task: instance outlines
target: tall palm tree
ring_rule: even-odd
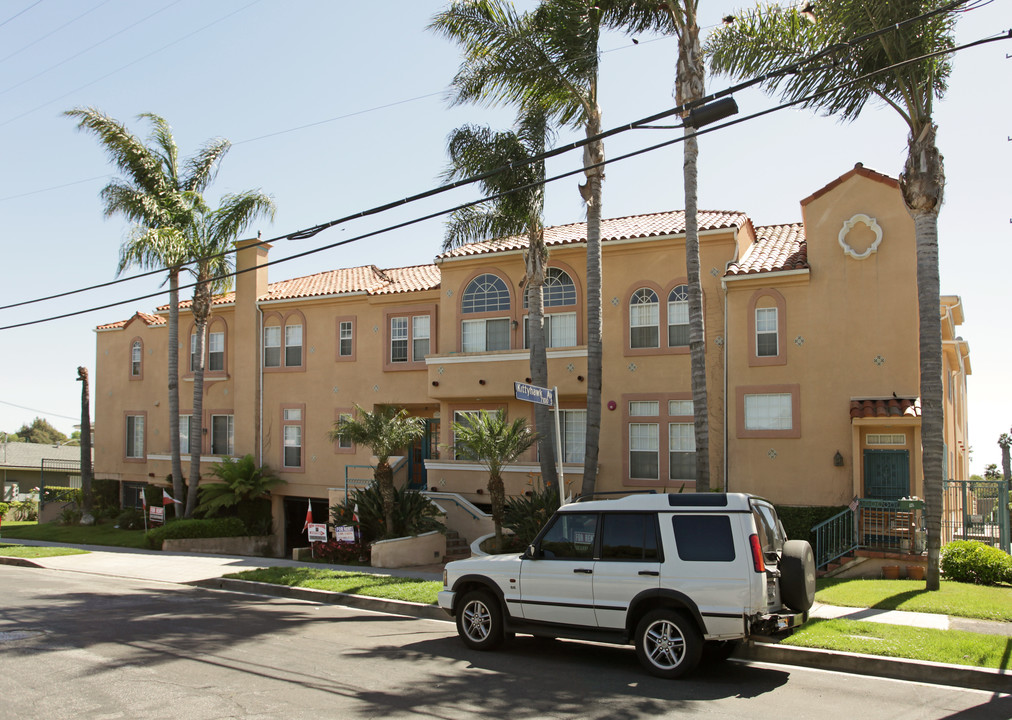
[[[545,338],[543,292],[549,253],[544,241],[543,213],[545,168],[543,160],[530,162],[531,158],[542,155],[550,144],[553,134],[542,111],[521,116],[514,131],[495,132],[489,128],[467,125],[452,131],[448,143],[450,166],[444,174],[444,179],[453,180],[502,170],[481,179],[480,185],[484,193],[492,197],[490,201],[454,212],[448,220],[444,244],[445,251],[469,242],[513,235],[527,235],[528,247],[525,256],[525,294],[527,299],[531,378],[534,385],[548,388],[547,343]],[[539,435],[539,457],[543,482],[554,488],[558,482],[554,447],[551,440],[551,419],[547,405],[535,404],[535,422]]]
[[[163,118],[150,112],[138,116],[153,125],[148,145],[131,133],[123,124],[94,108],[71,109],[64,114],[78,120],[78,129],[94,134],[113,163],[124,176],[108,183],[100,193],[106,217],[121,215],[134,224],[121,248],[117,276],[133,265],[145,269],[167,269],[169,285],[168,360],[168,399],[173,495],[178,499],[183,497],[184,479],[180,455],[178,373],[179,344],[178,337],[179,274],[188,259],[185,234],[203,205],[202,193],[215,176],[218,162],[228,149],[227,141],[215,139],[208,142],[181,166],[171,128]]]
[[[206,332],[213,294],[230,290],[232,283],[232,255],[228,252],[237,238],[252,222],[261,217],[274,218],[275,204],[271,197],[254,189],[242,193],[226,195],[216,210],[199,213],[187,234],[189,254],[194,260],[190,270],[196,278],[191,307],[196,343],[192,356],[194,361],[193,408],[189,437],[202,438],[202,423]],[[185,516],[190,518],[197,506],[200,475],[201,442],[191,442],[190,468]]]
[[[518,13],[509,0],[457,0],[434,18],[429,28],[463,46],[464,60],[452,83],[453,103],[514,104],[523,114],[542,107],[550,123],[583,130],[588,138],[596,137],[602,131],[602,116],[598,101],[599,38],[602,24],[603,8],[586,0],[546,0],[530,13]],[[587,431],[582,494],[592,493],[596,482],[601,416],[602,338],[602,278],[600,236],[604,151],[603,140],[594,140],[584,147],[585,184],[578,187],[587,207]]]
[[[383,498],[386,533],[391,537],[394,532],[394,498],[393,471],[388,461],[391,455],[408,446],[424,434],[424,419],[416,417],[411,417],[406,409],[399,409],[393,406],[380,406],[373,412],[369,412],[356,404],[356,414],[352,417],[344,417],[333,425],[328,437],[333,441],[342,439],[370,448],[377,461],[373,476]]]
[[[82,524],[91,524],[95,521],[92,514],[93,502],[92,482],[93,478],[90,408],[90,399],[89,376],[87,368],[79,365],[77,379],[82,382],[81,417],[80,454],[83,509]]]
[[[502,550],[502,524],[505,506],[505,492],[502,474],[504,468],[529,449],[538,439],[537,433],[528,425],[526,419],[521,417],[509,422],[505,412],[501,410],[491,413],[481,409],[477,414],[469,415],[467,422],[454,422],[453,427],[456,448],[474,457],[487,468],[489,473],[488,488],[496,539],[496,551]]]
[[[694,429],[696,460],[696,492],[707,492],[710,488],[709,441],[709,417],[699,249],[698,205],[698,143],[695,136],[695,128],[686,123],[684,128],[683,157],[683,172],[685,223],[685,248],[688,294],[690,366],[694,413]],[[652,30],[675,34],[678,41],[675,99],[678,106],[687,107],[702,99],[705,94],[705,64],[699,38],[698,16],[698,0],[664,0],[660,3],[649,0],[612,0],[612,5],[606,17],[607,25],[635,33]]]
[[[743,12],[710,36],[706,45],[713,71],[739,77],[754,77],[789,65],[832,47],[816,64],[802,64],[796,72],[771,74],[764,82],[764,88],[789,100],[804,100],[804,105],[849,121],[856,118],[869,100],[877,99],[900,114],[909,129],[907,160],[899,179],[902,196],[915,225],[919,323],[919,358],[922,413],[922,457],[928,549],[927,590],[938,590],[944,460],[942,359],[937,222],[944,186],[943,159],[936,145],[936,127],[932,118],[933,101],[944,93],[951,67],[947,56],[924,57],[929,54],[952,49],[957,4],[938,0],[837,0],[806,5],[803,9],[768,6]],[[850,44],[851,39],[880,30],[888,30],[869,41]],[[905,21],[939,9],[938,13],[910,24]]]

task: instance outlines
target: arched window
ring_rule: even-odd
[[[461,348],[463,352],[484,352],[510,349],[510,293],[506,283],[499,277],[490,273],[484,273],[474,278],[467,286],[462,296],[461,307],[461,314],[475,314],[504,313],[506,317],[490,317],[475,319],[462,320],[461,331]]]
[[[282,317],[276,314],[264,318],[263,334],[263,364],[265,369],[296,368],[304,368],[304,348],[305,344],[304,321],[301,312],[293,311]]]
[[[567,272],[559,268],[552,267],[547,269],[543,293],[543,305],[544,309],[572,306],[576,305],[577,297],[575,283]],[[546,312],[544,319],[546,347],[551,348],[577,346],[577,313],[573,312]],[[524,317],[524,348],[530,348],[528,318]],[[528,307],[528,296],[524,293],[524,308]]]
[[[668,347],[685,347],[689,345],[689,324],[688,285],[679,285],[672,289],[668,298]]]
[[[635,349],[640,348],[659,348],[659,301],[656,293],[649,288],[640,288],[634,292],[630,300],[630,347]]]
[[[135,339],[131,345],[131,355],[130,372],[131,378],[140,378],[142,375],[142,343],[140,339]]]

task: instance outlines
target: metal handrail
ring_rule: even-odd
[[[858,547],[855,529],[856,518],[853,510],[848,508],[836,515],[812,527],[811,531],[815,538],[815,553],[816,567],[821,569],[833,561],[853,551]]]

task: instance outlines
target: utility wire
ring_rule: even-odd
[[[543,181],[532,183],[507,191],[399,223],[374,231],[309,250],[287,257],[271,261],[257,267],[232,272],[210,278],[210,282],[236,276],[265,267],[277,265],[416,224],[462,209],[483,203],[531,187],[552,182],[683,142],[690,137],[696,137],[739,124],[806,102],[839,89],[920,61],[958,52],[965,49],[1001,40],[1012,39],[1012,29],[1005,34],[989,37],[949,49],[926,54],[867,74],[813,94],[726,122],[625,154],[611,159],[556,175]],[[97,311],[165,295],[165,290],[125,300],[41,319],[0,327],[0,331],[44,323]],[[196,287],[197,282],[178,286],[180,290]],[[277,240],[289,237],[282,235],[272,239]],[[261,245],[272,241],[261,241]]]
[[[37,0],[33,4],[16,13],[16,14],[8,18],[2,22],[0,22],[0,27],[4,26],[29,10],[40,4],[43,0]]]
[[[902,26],[954,8],[972,1],[976,5],[982,0],[956,0],[942,8],[879,30],[854,38],[846,43],[836,44],[795,62],[686,104],[606,131],[595,136],[571,143],[532,157],[521,163],[524,165],[542,161],[582,147],[588,144],[632,129],[649,127],[648,123],[664,118],[730,95],[779,75],[797,72],[799,68],[825,56],[830,50],[851,47]],[[295,240],[309,238],[328,228],[385,211],[483,180],[511,168],[507,166],[441,186],[415,195],[295,232],[261,241],[260,246],[283,239]],[[79,289],[21,302],[0,306],[0,310],[4,310],[68,296],[106,287],[119,283],[163,273],[168,268],[158,268],[153,270]],[[231,250],[210,255],[185,263],[182,267],[204,260],[216,259],[235,251]],[[941,55],[971,46],[971,44],[950,50],[942,51],[926,57]],[[918,61],[925,58],[917,58],[894,66],[888,70]],[[837,86],[844,87],[865,78],[860,78]],[[869,77],[883,71],[879,71],[864,77]]]
[[[39,43],[85,16],[91,13],[110,2],[112,0],[103,0],[103,1],[70,20],[66,22],[49,32],[0,59],[0,64]]]

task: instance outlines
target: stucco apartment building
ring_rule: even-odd
[[[922,496],[914,228],[894,179],[858,165],[801,201],[802,223],[756,227],[744,212],[699,212],[713,484],[731,491],[755,492],[783,505],[843,506],[856,497]],[[219,456],[252,453],[288,481],[274,495],[275,526],[301,529],[308,497],[321,521],[327,504],[343,494],[346,478],[369,478],[370,451],[327,438],[334,421],[355,407],[395,404],[426,420],[426,436],[402,458],[397,476],[411,485],[481,503],[487,477],[480,464],[453,456],[452,421],[473,410],[502,408],[533,420],[533,406],[514,400],[514,382],[530,379],[525,333],[523,237],[471,244],[439,255],[431,265],[381,269],[371,264],[269,283],[269,246],[251,240],[238,243],[236,290],[215,299],[209,332],[203,427],[198,436],[181,422],[184,452],[199,441],[208,468]],[[695,461],[685,291],[684,212],[666,212],[603,221],[603,411],[598,491],[692,490]],[[130,487],[164,480],[170,472],[166,378],[167,308],[97,328],[96,477],[120,479]],[[551,260],[545,299],[550,384],[559,388],[566,479],[569,490],[580,490],[586,417],[585,222],[545,229]],[[964,313],[958,296],[942,296],[948,476],[964,480],[968,475],[966,381],[970,368],[967,343],[957,335]],[[190,316],[183,311],[180,324],[181,413],[191,405]],[[507,474],[507,494],[522,494],[540,472],[534,450]]]

